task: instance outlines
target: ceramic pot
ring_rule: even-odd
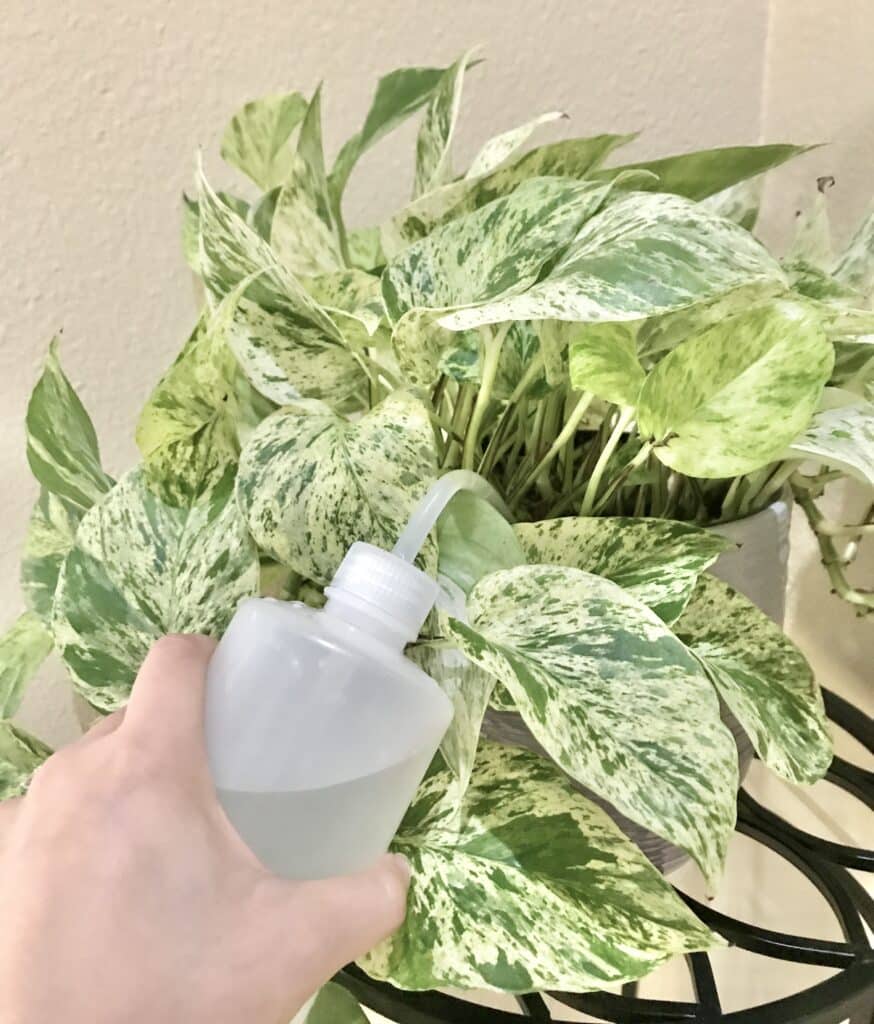
[[[781,626],[784,618],[788,567],[791,505],[787,500],[780,500],[755,515],[734,522],[712,527],[714,531],[735,541],[739,547],[721,555],[710,571],[746,596]],[[667,873],[690,859],[686,853],[655,834],[628,819],[607,802],[571,779],[573,787],[604,809],[655,866]],[[488,709],[483,724],[483,735],[495,741],[533,750],[548,758],[548,754],[536,740],[519,714]],[[754,757],[754,751],[747,735],[726,706],[721,704],[722,720],[733,734],[738,750],[740,778],[743,779]]]

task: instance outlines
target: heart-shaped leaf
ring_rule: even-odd
[[[466,594],[485,575],[496,570],[510,568],[525,562],[525,556],[512,528],[503,515],[488,502],[469,492],[462,491],[455,496],[441,515],[437,525],[438,567],[440,574],[449,578]]]
[[[419,498],[437,473],[433,433],[426,408],[409,394],[397,391],[353,424],[321,405],[288,407],[273,414],[253,434],[241,456],[236,495],[259,547],[306,578],[327,584],[352,542],[362,540],[391,549]]]
[[[634,407],[646,375],[637,357],[636,342],[636,325],[625,323],[574,325],[569,338],[569,368],[571,384],[577,390],[588,391],[609,402]]]
[[[413,868],[406,920],[400,930],[361,961],[365,971],[400,988],[417,990],[448,986],[522,992],[541,990],[585,991],[639,978],[671,956],[721,945],[721,940],[695,918],[660,875],[599,808],[571,789],[553,766],[530,752],[483,742],[459,818],[454,781],[447,769],[436,770],[422,785],[392,847],[407,856]]]
[[[759,756],[777,773],[793,782],[810,784],[823,777],[832,760],[832,749],[821,694],[806,659],[774,622],[747,599],[713,576],[701,576],[692,599],[673,629],[703,663],[721,695],[749,735]]]
[[[112,487],[112,480],[104,471],[101,465],[97,437],[88,414],[61,368],[57,352],[58,342],[55,338],[51,343],[42,373],[30,397],[26,415],[27,459],[34,476],[45,488],[79,509],[86,510]]]
[[[223,136],[221,150],[223,158],[247,175],[266,193],[285,179],[293,158],[293,149],[287,144],[292,132],[303,119],[307,111],[307,102],[300,93],[293,93],[266,96],[248,103],[234,115]]]
[[[652,609],[663,621],[671,623],[680,615],[689,600],[698,578],[732,543],[714,533],[689,524],[669,520],[623,517],[566,517],[534,523],[519,523],[514,528],[528,563],[565,565],[610,579]]]
[[[720,719],[717,695],[695,659],[651,610],[610,580],[566,566],[523,566],[491,574],[479,582],[468,597],[469,625],[451,619],[452,632],[465,654],[504,683],[535,737],[565,771],[606,799],[627,816],[691,853],[712,886],[719,875],[734,822],[738,767],[735,743]]]
[[[83,514],[81,510],[67,503],[43,487],[32,511],[28,526],[21,566],[20,580],[29,607],[46,623],[50,622],[56,585],[62,563],[73,544],[76,530]]]
[[[300,131],[297,149],[276,201],[271,224],[270,239],[271,247],[285,266],[295,275],[311,275],[336,270],[343,266],[343,259],[339,225],[331,202],[324,162],[321,119],[321,86],[310,100]]]
[[[51,634],[39,616],[32,612],[25,612],[0,638],[0,719],[10,719],[18,709],[25,686],[52,649],[53,642]]]
[[[502,133],[488,140],[475,155],[464,177],[467,180],[479,180],[498,169],[525,144],[537,127],[567,117],[562,111],[552,111],[541,115],[517,127]],[[539,171],[539,174],[567,174],[566,170]]]
[[[848,245],[838,258],[832,269],[835,278],[842,284],[851,288],[870,299],[874,298],[874,208],[872,208],[855,232]]]
[[[786,457],[812,459],[832,468],[840,469],[870,486],[874,486],[874,403],[863,401],[856,402],[822,410],[815,415],[806,430],[792,441]]]
[[[304,1024],[369,1024],[369,1020],[354,997],[338,983],[328,982],[319,991],[307,1012]]]
[[[460,106],[465,71],[470,63],[471,51],[463,55],[441,75],[429,100],[417,138],[413,199],[446,183],[452,177],[451,162],[451,147]]]
[[[53,627],[57,646],[80,690],[95,707],[111,711],[124,704],[141,663],[154,641],[166,633],[196,632],[220,636],[241,599],[257,593],[259,576],[258,557],[233,498],[232,471],[210,492],[186,508],[167,505],[148,487],[143,470],[138,467],[124,476],[109,494],[83,517],[73,547],[63,564],[55,597]]]
[[[718,478],[746,474],[774,460],[810,421],[833,365],[833,352],[817,317],[805,306],[782,299],[756,308],[716,324],[676,346],[656,367],[644,383],[637,406],[640,435],[659,441],[654,453],[665,464],[691,477]]]
[[[508,320],[563,320],[584,322],[636,320],[711,300],[743,286],[786,283],[779,266],[757,241],[739,226],[679,196],[636,192],[621,196],[583,224],[569,248],[546,277],[525,291],[440,316],[439,323],[455,331]]]

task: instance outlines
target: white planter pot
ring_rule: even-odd
[[[712,570],[714,574],[745,595],[779,624],[783,622],[788,564],[791,505],[782,499],[754,516],[712,528],[717,532],[735,541],[739,547],[720,556]],[[605,801],[571,779],[575,788],[604,809],[661,872],[669,872],[689,860],[685,852],[627,818]],[[515,712],[499,712],[488,709],[483,725],[483,735],[496,741],[533,750],[549,759],[549,755],[533,736],[521,717]],[[734,736],[738,749],[740,779],[744,777],[754,757],[754,751],[748,737],[727,707],[722,705],[722,719]]]

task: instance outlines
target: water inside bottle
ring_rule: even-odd
[[[376,860],[387,848],[400,823],[399,810],[409,804],[430,760],[431,750],[426,750],[372,774],[331,785],[301,790],[259,792],[218,789],[218,797],[229,818],[248,845],[264,864],[277,874],[293,879],[317,879],[359,870]]]

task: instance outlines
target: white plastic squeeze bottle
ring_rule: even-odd
[[[411,563],[444,506],[457,491],[467,486],[500,503],[490,486],[470,472],[445,475],[423,499],[392,553],[365,543],[353,543],[326,590],[327,604],[317,611],[301,603],[264,598],[247,599],[239,607],[209,666],[206,704],[206,740],[211,769],[221,803],[238,832],[267,867],[288,878],[314,879],[365,868],[386,850],[450,722],[453,706],[435,682],[403,655],[405,645],[415,639],[438,594],[438,584]]]

